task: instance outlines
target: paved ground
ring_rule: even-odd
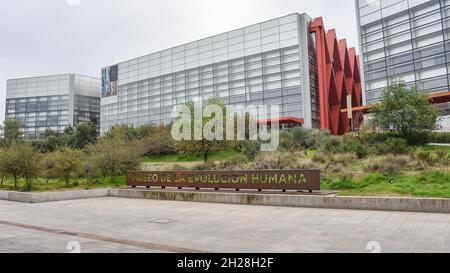
[[[367,247],[370,242],[378,242],[383,252],[450,252],[450,214],[435,214],[315,209],[249,206],[110,198],[95,199],[36,204],[28,204],[0,201],[0,252],[71,252],[66,249],[68,242],[79,242],[82,252],[194,252],[199,251],[222,252],[368,252]]]

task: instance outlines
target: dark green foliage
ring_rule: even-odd
[[[385,142],[381,142],[374,145],[376,154],[380,155],[391,154],[399,155],[402,154],[406,154],[408,153],[410,149],[406,140],[398,138],[388,138]]]
[[[411,136],[413,133],[430,131],[436,129],[436,123],[439,113],[437,108],[430,103],[426,93],[414,87],[408,90],[403,81],[397,81],[389,84],[383,92],[380,103],[378,103],[372,111],[374,115],[374,122],[379,128],[385,131],[393,131],[398,133],[402,138],[406,139],[417,140],[417,138]]]
[[[256,141],[253,141],[248,140],[244,141],[240,141],[238,144],[238,151],[242,152],[245,156],[251,159],[254,159],[260,151],[260,143]]]
[[[82,123],[76,126],[73,136],[73,140],[72,146],[75,148],[82,149],[88,145],[93,144],[96,142],[97,136],[97,129],[95,124],[90,122],[86,122],[88,123]]]
[[[42,155],[37,151],[29,144],[25,142],[13,142],[11,146],[4,148],[0,149],[0,173],[4,176],[12,177],[14,180],[14,188],[18,190],[19,184],[19,178],[23,178],[25,181],[25,185],[24,190],[29,192],[32,188],[32,180],[39,175],[41,159],[42,159]]]
[[[430,132],[428,136],[428,141],[431,143],[435,143],[450,144],[450,132]]]
[[[19,120],[15,119],[6,119],[0,129],[2,130],[3,137],[0,144],[4,147],[8,147],[12,145],[14,143],[21,141],[23,138],[22,126]]]

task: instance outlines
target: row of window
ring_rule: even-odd
[[[131,70],[128,72],[124,72],[119,69],[119,84],[123,84],[133,82],[166,74],[176,73],[177,71],[194,70],[199,67],[209,67],[213,70],[212,64],[224,64],[231,59],[243,59],[244,55],[253,56],[254,61],[248,60],[247,63],[258,62],[266,62],[268,58],[264,56],[261,60],[261,52],[265,52],[272,51],[278,55],[269,58],[280,58],[278,51],[281,48],[286,48],[290,47],[289,52],[298,53],[298,38],[295,38],[291,44],[278,44],[273,47],[260,49],[253,52],[246,52],[246,54],[235,54],[223,55],[219,58],[210,58],[207,60],[201,60],[190,62],[185,65],[173,66],[168,64],[167,67],[157,65],[151,66],[147,69],[135,70]],[[282,57],[283,59],[287,55],[292,53],[285,53]],[[235,66],[238,64],[230,63],[230,66]],[[234,62],[238,63],[241,61],[237,60]],[[283,60],[283,62],[288,62],[288,60]],[[282,63],[278,60],[278,64]]]
[[[442,29],[434,32],[432,32],[418,38],[411,39],[411,35],[404,36],[401,38],[405,40],[398,40],[398,43],[390,44],[389,40],[381,41],[379,45],[380,47],[369,52],[364,52],[364,62],[371,62],[379,59],[409,51],[415,50],[424,47],[431,46],[437,43],[441,43],[450,39],[450,28],[447,32],[447,30],[443,33]]]
[[[131,70],[144,67],[148,64],[152,65],[171,60],[175,60],[187,55],[188,56],[194,54],[197,52],[207,51],[224,47],[228,45],[232,45],[244,40],[249,41],[262,37],[270,36],[280,32],[286,32],[294,30],[298,28],[297,14],[293,14],[288,16],[255,25],[207,38],[187,44],[148,55],[119,64],[119,69],[130,67]]]
[[[413,16],[419,16],[426,13],[441,7],[440,0],[403,0],[391,5],[384,8],[380,5],[391,1],[382,1],[375,1],[368,5],[360,9],[360,22],[361,26],[363,26],[379,21],[383,18],[394,16],[406,10],[410,10],[412,15]],[[444,6],[450,5],[449,1],[444,0],[442,4]]]
[[[372,81],[380,78],[387,77],[392,77],[398,75],[400,75],[414,71],[421,75],[421,71],[430,69],[432,70],[436,67],[442,67],[442,65],[446,64],[450,57],[450,53],[447,53],[447,55],[443,54],[434,56],[430,58],[424,59],[419,60],[414,62],[410,62],[395,66],[389,66],[386,68],[369,72],[366,73],[366,81]]]
[[[418,81],[415,81],[413,74],[410,78],[408,75],[404,77],[399,77],[406,81],[408,87],[414,86],[421,90],[425,90],[430,93],[435,92],[443,92],[449,90],[449,80],[447,75],[438,76],[436,77],[432,77]],[[366,86],[366,93],[367,99],[370,103],[371,100],[375,101],[379,99],[384,88],[388,84],[387,80],[382,80],[375,82],[371,83]]]

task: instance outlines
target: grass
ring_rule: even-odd
[[[345,177],[332,181],[325,178],[322,183],[322,188],[329,190],[338,190],[340,196],[396,196],[450,198],[450,172],[428,171],[416,174],[402,173],[391,176],[387,176],[377,173],[370,174],[365,176],[361,179],[357,179]]]
[[[33,181],[32,190],[34,192],[58,191],[79,190],[85,190],[103,188],[116,187],[125,186],[125,177],[121,176],[116,178],[113,180],[109,178],[100,178],[92,179],[91,183],[84,179],[73,179],[67,187],[65,181],[54,179],[50,180],[48,184],[45,179],[40,178]],[[5,179],[5,180],[2,186],[0,186],[0,190],[10,190],[14,191],[14,181],[11,179]],[[19,182],[19,187],[18,191],[23,191],[25,183],[22,179]]]
[[[202,162],[203,160],[202,156],[198,155],[196,156],[180,156],[176,154],[171,154],[173,155],[153,156],[149,156],[145,158],[145,162],[152,163],[172,163],[193,162]],[[219,152],[211,153],[209,156],[209,160],[216,161],[221,161],[226,160],[235,155],[239,154],[238,152],[234,151],[221,151]]]

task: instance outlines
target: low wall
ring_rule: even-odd
[[[391,211],[420,212],[445,213],[450,213],[450,199],[431,199],[409,198],[369,197],[349,197],[296,195],[282,194],[247,193],[183,191],[167,190],[150,190],[128,189],[110,189],[110,195],[115,197],[178,201],[203,202],[250,205],[297,207],[317,208],[340,209],[372,210]]]
[[[17,202],[32,203],[39,203],[59,201],[70,200],[84,199],[104,197],[108,197],[110,189],[95,189],[93,190],[82,190],[70,191],[54,192],[32,193],[15,192],[5,191],[0,191],[0,200],[4,200]]]
[[[292,207],[367,210],[393,211],[416,212],[443,213],[450,213],[450,199],[418,198],[374,197],[348,197],[330,196],[286,194],[251,193],[239,192],[191,191],[165,189],[167,190],[122,189],[115,188],[113,189],[106,189],[86,190],[59,192],[35,193],[28,193],[0,191],[0,200],[30,203],[37,203],[94,198],[105,197],[110,197],[144,199],[174,201],[197,202],[250,205]]]

